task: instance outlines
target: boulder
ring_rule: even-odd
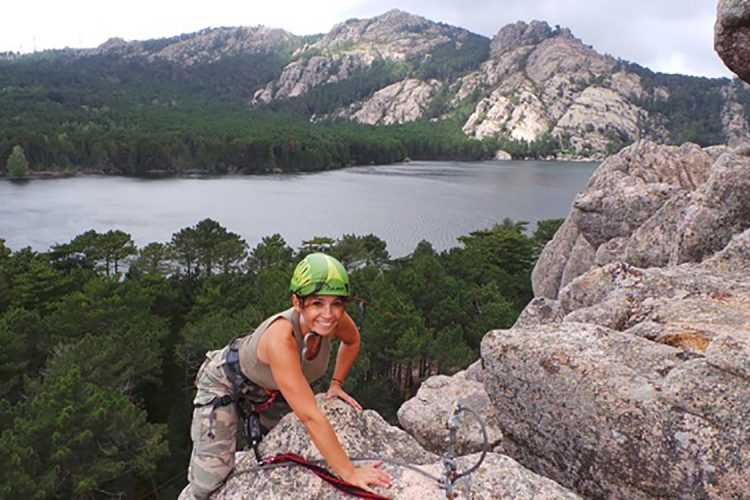
[[[750,82],[750,0],[718,0],[717,17],[714,28],[714,48],[726,65],[744,81]]]
[[[569,323],[493,331],[482,342],[482,358],[486,364],[485,386],[496,407],[505,433],[504,450],[529,468],[593,498],[743,498],[750,494],[750,401],[750,379],[740,374],[747,362],[736,363],[747,354],[745,341],[733,336],[737,344],[723,346],[728,364],[736,367],[733,373],[714,365],[707,357],[589,323]]]
[[[426,451],[403,431],[388,424],[375,412],[368,410],[358,412],[339,400],[325,401],[321,394],[317,398],[320,407],[326,413],[344,448],[353,457],[382,457],[389,460],[381,466],[394,478],[391,488],[377,488],[379,492],[394,499],[413,500],[442,498],[445,494],[440,482],[444,472],[444,466],[437,456]],[[257,470],[251,452],[238,452],[235,470],[225,483],[211,498],[215,500],[236,500],[263,497],[271,500],[302,499],[329,500],[351,498],[340,493],[312,473],[298,466],[280,467]],[[502,498],[535,499],[577,499],[577,495],[549,480],[528,471],[511,458],[494,453],[488,453],[476,471],[456,481],[454,488],[460,498],[472,498],[478,500]],[[288,414],[264,439],[260,449],[264,456],[282,452],[291,451],[313,460],[321,458],[300,421],[292,414]],[[457,472],[465,472],[479,462],[481,454],[475,454],[456,458]]]
[[[499,445],[502,439],[502,432],[498,425],[495,409],[481,383],[467,379],[466,373],[462,371],[451,377],[441,375],[430,377],[420,387],[415,397],[405,402],[398,411],[399,424],[426,449],[439,455],[446,451],[448,440],[448,432],[446,424],[456,402],[480,414],[487,434],[487,450],[492,449]],[[481,451],[484,444],[483,434],[479,423],[471,414],[464,412],[461,419],[461,424],[458,430],[456,452],[461,455]]]
[[[553,35],[552,29],[547,23],[539,21],[533,21],[528,24],[522,21],[515,22],[517,23],[507,25],[500,29],[493,39],[490,48],[493,55],[496,56],[519,46],[528,45],[536,45]]]
[[[584,192],[577,196],[568,217],[555,236],[545,247],[532,274],[532,283],[535,295],[556,299],[562,288],[593,267],[621,261],[643,268],[701,261],[723,248],[732,237],[750,226],[750,158],[740,149],[704,150],[696,145],[665,146],[642,140],[606,160],[593,175]]]
[[[549,299],[545,297],[536,297],[526,306],[514,324],[514,327],[529,327],[542,324],[559,323],[565,316],[558,301]]]
[[[498,160],[503,161],[512,160],[512,155],[506,151],[502,150],[503,149],[498,149],[495,154],[493,158],[494,160]]]

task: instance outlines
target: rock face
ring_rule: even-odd
[[[661,146],[648,142],[639,142],[605,161],[590,179],[585,192],[576,197],[567,221],[542,253],[532,275],[535,295],[556,299],[561,288],[594,266],[620,261],[641,267],[675,265],[685,262],[697,262],[719,250],[736,234],[750,226],[750,177],[746,174],[750,160],[741,154],[725,154],[715,160],[716,150],[704,150],[695,145]]]
[[[521,22],[501,28],[491,44],[491,59],[482,65],[481,70],[468,75],[460,80],[456,96],[457,102],[488,86],[495,88],[489,96],[481,100],[464,126],[466,135],[482,138],[505,133],[513,139],[531,141],[538,140],[547,132],[557,139],[565,148],[578,156],[601,157],[608,150],[641,138],[644,123],[650,123],[649,137],[660,138],[669,135],[661,124],[633,102],[647,95],[639,75],[622,68],[612,57],[600,55],[577,39],[566,29],[551,29],[546,23],[535,21],[529,24]],[[658,100],[668,97],[668,89],[656,87],[651,97]]]
[[[576,199],[568,219],[545,249],[534,272],[535,298],[511,330],[491,332],[482,343],[485,388],[495,405],[505,437],[503,449],[526,466],[587,496],[617,498],[687,497],[692,498],[749,498],[750,492],[750,282],[750,158],[741,150],[701,149],[691,144],[673,147],[640,142],[609,159],[593,174],[585,192]]]
[[[715,25],[714,45],[715,49],[726,65],[742,79],[750,83],[750,60],[747,56],[750,52],[750,0],[719,0]]]
[[[351,456],[369,457],[378,456],[416,466],[430,477],[406,467],[387,462],[382,467],[395,479],[389,489],[381,489],[381,493],[395,499],[413,500],[418,499],[431,500],[445,495],[438,480],[443,475],[444,466],[437,456],[424,450],[421,446],[403,431],[387,424],[379,415],[371,411],[358,412],[340,401],[325,401],[319,394],[318,403],[327,415],[344,447]],[[215,500],[235,500],[261,497],[272,499],[339,499],[350,498],[340,493],[310,472],[297,466],[276,468],[259,471],[254,469],[254,460],[251,453],[239,452],[235,472],[211,498]],[[548,479],[543,478],[525,469],[509,457],[489,452],[478,470],[454,483],[460,498],[486,499],[507,498],[532,499],[575,499],[579,497]],[[305,429],[296,417],[290,413],[263,440],[261,451],[264,456],[281,452],[291,451],[311,459],[319,459],[320,455],[312,444]],[[479,461],[479,453],[458,458],[457,462],[458,472],[466,471]]]
[[[750,498],[750,186],[750,157],[747,148],[664,146],[641,141],[603,163],[573,205],[571,213],[542,254],[533,274],[536,298],[530,302],[512,329],[489,332],[481,344],[481,360],[468,370],[471,380],[481,382],[495,409],[484,412],[503,431],[502,450],[532,470],[591,498]],[[418,406],[439,405],[442,391],[420,391]],[[425,382],[443,388],[467,386],[462,376]],[[421,442],[437,438],[439,430],[423,426]],[[408,401],[398,415],[412,410]]]
[[[378,91],[367,101],[353,104],[347,111],[340,112],[340,116],[345,117],[349,115],[359,122],[373,125],[378,124],[386,125],[413,121],[421,117],[439,88],[441,84],[436,80],[431,80],[427,82],[415,79],[408,79],[388,86]]]

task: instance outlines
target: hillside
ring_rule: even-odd
[[[127,42],[114,38],[94,49],[50,51],[22,56],[8,52],[0,56],[0,169],[16,143],[23,147],[32,170],[85,171],[132,174],[171,172],[247,173],[325,168],[416,159],[484,159],[503,149],[515,157],[602,158],[639,139],[664,143],[694,142],[702,146],[746,140],[750,92],[744,82],[654,73],[647,69],[592,50],[568,30],[539,21],[515,23],[501,28],[492,39],[394,9],[371,19],[344,21],[325,34],[303,37],[261,26],[207,29],[166,39]]]

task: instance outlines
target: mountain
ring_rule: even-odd
[[[643,138],[661,143],[734,144],[749,138],[750,90],[740,81],[661,74],[592,50],[567,29],[537,21],[516,23],[501,28],[492,39],[398,10],[392,10],[371,19],[350,19],[335,26],[329,33],[302,37],[264,26],[208,29],[165,39],[129,42],[114,38],[94,49],[51,51],[23,56],[11,53],[0,54],[0,158],[6,158],[15,144],[21,144],[36,169],[80,168],[119,173],[142,173],[154,170],[181,171],[249,172],[327,168],[349,164],[398,161],[406,157],[428,159],[475,159],[491,157],[501,148],[515,157],[601,158]]]

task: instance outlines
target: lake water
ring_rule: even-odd
[[[230,176],[205,179],[183,178],[147,179],[95,176],[13,182],[0,181],[0,236],[13,251],[28,246],[43,252],[53,244],[68,242],[77,235],[89,229],[100,231],[119,229],[129,233],[140,247],[151,242],[169,242],[172,234],[205,218],[211,218],[243,237],[252,248],[265,236],[278,232],[294,248],[315,236],[339,237],[351,233],[361,235],[372,233],[385,240],[392,257],[411,253],[420,240],[428,240],[438,251],[458,245],[456,238],[475,230],[487,228],[507,217],[529,221],[532,230],[537,220],[565,217],[576,194],[582,192],[597,163],[495,161],[491,162],[412,162],[407,164],[361,167],[319,173],[258,176]]]

